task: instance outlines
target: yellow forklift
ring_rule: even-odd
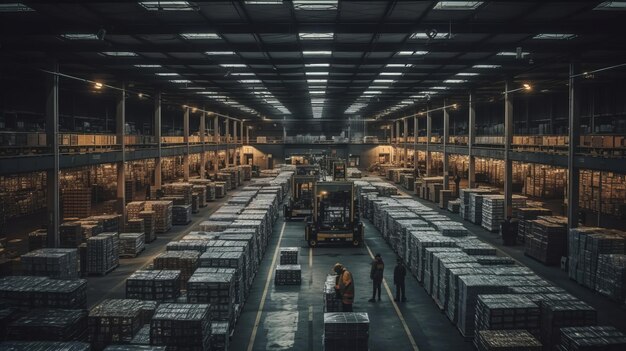
[[[315,165],[297,165],[296,170],[291,179],[291,195],[287,203],[284,205],[283,210],[285,220],[296,218],[304,218],[312,215],[313,201],[313,189],[315,184],[318,180],[319,174],[320,176],[319,166]]]
[[[360,246],[363,241],[363,225],[359,218],[358,209],[356,202],[354,186],[353,182],[339,181],[333,181],[331,182],[317,182],[314,187],[314,196],[313,213],[311,217],[307,219],[305,230],[305,239],[310,247],[315,247],[321,243],[343,243],[356,247]]]

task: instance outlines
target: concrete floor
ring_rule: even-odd
[[[323,296],[322,289],[325,278],[335,263],[342,262],[353,274],[356,288],[354,312],[368,312],[370,320],[370,350],[413,350],[409,338],[384,286],[381,302],[371,303],[367,301],[372,295],[372,285],[369,276],[371,258],[366,247],[374,253],[380,253],[386,262],[385,279],[393,295],[393,269],[396,256],[382,238],[380,234],[369,222],[365,222],[365,246],[358,248],[335,246],[319,247],[312,250],[304,245],[304,222],[285,222],[278,220],[268,250],[252,287],[251,293],[237,325],[231,343],[231,350],[250,350],[251,337],[254,332],[253,350],[321,350],[323,329]],[[440,311],[413,277],[407,277],[407,302],[397,305],[419,350],[473,350],[471,342],[465,341],[458,331]],[[289,287],[275,286],[273,276],[267,277],[272,271],[272,259],[277,247],[300,247],[299,263],[302,267],[302,285]],[[258,327],[255,332],[255,323],[259,311],[261,311]],[[269,285],[264,297],[264,290],[269,278]]]
[[[461,223],[471,232],[479,238],[497,248],[502,255],[507,255],[513,258],[521,265],[526,266],[534,271],[536,274],[557,286],[561,287],[574,296],[584,301],[596,309],[598,313],[598,325],[612,325],[626,333],[626,309],[624,305],[621,305],[600,294],[581,285],[574,281],[569,279],[567,272],[561,270],[559,266],[546,266],[539,262],[525,255],[523,246],[506,246],[502,245],[502,241],[498,234],[489,232],[480,226],[464,220],[457,214],[453,214],[446,210],[441,209],[434,203],[417,198],[414,194],[407,192],[401,187],[398,186],[399,190],[403,193],[411,196],[421,203]]]

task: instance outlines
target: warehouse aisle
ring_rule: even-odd
[[[367,301],[371,296],[371,283],[369,276],[371,257],[368,251],[368,246],[373,254],[380,253],[386,262],[385,279],[393,295],[393,269],[396,257],[374,227],[366,222],[366,246],[358,248],[331,246],[310,250],[303,241],[304,222],[284,222],[280,220],[276,225],[273,236],[231,341],[231,350],[321,350],[323,329],[323,296],[322,289],[325,278],[335,263],[341,262],[353,273],[356,290],[354,312],[369,312],[370,322],[370,350],[414,350],[407,333],[408,329],[419,350],[473,350],[472,344],[464,340],[456,329],[436,307],[431,299],[413,277],[407,277],[407,297],[409,301],[397,305],[406,325],[406,330],[388,295],[383,285],[382,302],[371,303]],[[280,241],[280,247],[300,246],[299,262],[302,267],[302,286],[275,286],[273,276],[267,276],[271,272],[273,257]],[[265,299],[261,302],[266,287]],[[255,328],[257,317],[259,325]]]

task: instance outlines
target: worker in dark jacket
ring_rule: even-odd
[[[336,263],[332,270],[337,274],[335,289],[338,296],[342,301],[342,312],[353,312],[354,290],[354,282],[351,274],[341,263]]]
[[[373,282],[373,293],[372,297],[368,302],[375,302],[376,294],[378,297],[378,301],[382,300],[381,299],[381,288],[383,277],[384,267],[384,263],[380,254],[376,254],[375,258],[371,264],[370,278]]]
[[[397,263],[394,269],[394,284],[396,288],[396,296],[394,301],[398,302],[399,301],[406,302],[405,287],[405,283],[406,269],[402,262],[401,258],[397,258]]]

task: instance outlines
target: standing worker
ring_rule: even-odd
[[[353,312],[354,290],[354,284],[353,280],[352,275],[342,264],[336,263],[333,268],[334,271],[337,275],[336,281],[335,290],[338,296],[342,301],[342,308],[343,312]]]
[[[396,297],[394,301],[398,302],[399,301],[406,302],[405,289],[405,283],[406,269],[402,263],[402,259],[398,257],[397,259],[397,263],[394,269],[394,284],[396,287]]]
[[[373,293],[372,297],[368,302],[375,302],[376,294],[378,297],[378,301],[382,300],[381,299],[381,288],[383,277],[384,267],[384,263],[380,254],[377,253],[374,260],[371,264],[370,278],[373,282]]]

